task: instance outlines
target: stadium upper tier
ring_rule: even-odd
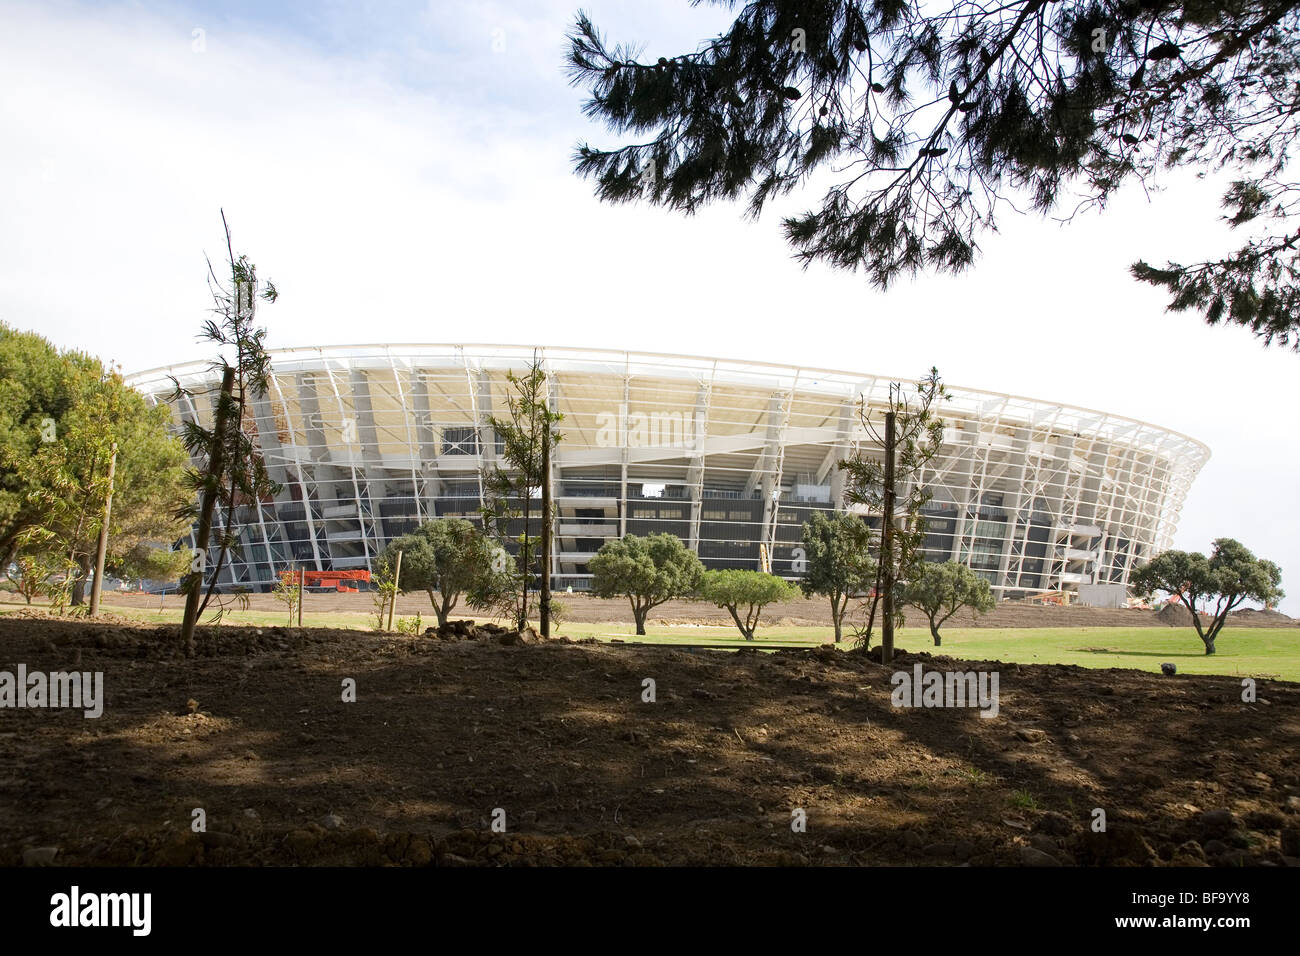
[[[880,456],[880,447],[860,419],[860,402],[873,422],[882,419],[892,378],[859,373],[660,354],[570,348],[455,345],[368,345],[274,350],[270,392],[254,402],[251,430],[282,493],[247,508],[242,554],[222,571],[222,583],[268,589],[279,569],[367,569],[391,539],[436,516],[476,517],[483,500],[483,471],[496,465],[502,448],[487,418],[504,416],[508,371],[523,372],[537,354],[546,372],[551,406],[563,416],[551,473],[558,514],[551,563],[557,586],[585,587],[588,561],[605,541],[627,534],[674,533],[696,550],[707,567],[759,568],[764,544],[776,574],[798,576],[800,528],[814,510],[842,507],[845,475],[836,463],[855,453]],[[1210,455],[1206,445],[1181,434],[1124,416],[1005,394],[950,386],[951,399],[943,404],[944,445],[921,479],[934,496],[928,510],[927,558],[966,562],[1005,596],[1076,588],[1083,583],[1126,583],[1131,567],[1170,545],[1189,485]],[[133,374],[129,381],[156,402],[170,403],[177,426],[185,418],[210,424],[220,377],[205,362]],[[173,377],[187,393],[175,400]]]

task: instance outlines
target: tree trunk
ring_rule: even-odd
[[[213,443],[211,451],[196,536],[195,551],[206,559],[218,489],[224,469],[225,402],[233,392],[235,369],[227,366],[224,373],[221,390],[218,400],[213,432]],[[187,655],[193,656],[195,651],[194,630],[198,618],[204,571],[191,571],[189,582],[191,586],[187,593],[181,636]]]
[[[643,608],[634,608],[635,630],[636,635],[641,636],[645,636],[646,632],[645,627],[645,619],[647,614],[647,610]]]
[[[521,563],[523,567],[522,596],[517,623],[517,630],[522,632],[527,625],[529,582],[531,572],[532,556],[530,545],[529,530],[531,515],[531,487],[525,477],[524,488],[524,496],[523,535],[520,550]]]
[[[937,626],[932,623],[931,622],[930,629],[934,642],[934,646],[941,646],[941,638],[939,630]]]
[[[748,627],[745,622],[741,620],[735,607],[728,605],[727,609],[732,617],[734,622],[744,638],[748,641],[753,641],[753,631],[752,627]]]
[[[884,584],[881,652],[881,662],[887,664],[892,661],[894,646],[894,594],[895,573],[893,553],[893,526],[895,502],[895,429],[896,413],[891,410],[885,415],[885,434],[883,488],[882,543],[881,547]]]
[[[430,604],[435,613],[438,623],[438,630],[441,631],[447,626],[447,620],[448,614],[446,606],[446,602],[440,605],[437,596],[437,592],[431,587],[426,587],[426,592],[430,600]]]
[[[72,606],[79,606],[85,604],[85,578],[79,574],[74,582],[70,591],[70,597],[69,604]]]
[[[78,557],[77,564],[79,572],[71,590],[71,597],[70,602],[72,606],[80,606],[86,604],[86,592],[87,578],[90,568],[90,562],[89,555]]]

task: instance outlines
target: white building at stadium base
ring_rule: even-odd
[[[710,567],[760,568],[760,545],[766,545],[774,573],[794,578],[801,527],[815,509],[842,507],[844,483],[839,461],[857,452],[879,455],[881,449],[859,421],[859,401],[872,417],[882,416],[892,379],[867,374],[683,356],[573,348],[435,345],[368,345],[274,350],[270,391],[254,403],[252,426],[281,494],[246,508],[242,553],[222,571],[221,584],[268,590],[281,569],[368,569],[390,540],[437,516],[477,517],[483,498],[482,472],[495,466],[501,450],[487,417],[504,414],[508,371],[523,372],[537,353],[546,371],[552,407],[564,416],[551,476],[558,514],[551,564],[555,587],[587,587],[589,560],[604,542],[627,534],[677,534]],[[1210,455],[1207,446],[1187,436],[1124,416],[1004,394],[949,386],[952,398],[941,407],[946,441],[922,479],[933,495],[927,522],[926,558],[967,563],[1003,597],[1076,589],[1081,584],[1126,584],[1131,568],[1169,546],[1189,485]],[[220,379],[204,362],[134,374],[128,381],[156,402],[171,402],[175,420],[210,422]],[[173,402],[174,377],[189,394]]]

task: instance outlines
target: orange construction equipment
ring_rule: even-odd
[[[362,581],[367,582],[371,580],[370,570],[360,570],[338,571],[329,570],[325,571],[283,571],[280,576],[294,585],[298,583],[301,575],[303,587],[331,587],[338,592],[357,593],[359,588],[346,586],[345,581]]]
[[[1066,606],[1069,602],[1069,596],[1067,592],[1059,591],[1048,592],[1032,595],[1029,600],[1047,605],[1048,604],[1054,604],[1060,606]]]

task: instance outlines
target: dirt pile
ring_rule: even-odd
[[[0,618],[0,671],[76,669],[103,673],[103,715],[89,720],[76,710],[33,707],[0,711],[0,864],[179,865],[753,865],[1300,865],[1300,685],[1259,678],[1255,703],[1242,702],[1240,679],[958,660],[925,652],[901,653],[889,666],[827,647],[766,654],[552,641],[503,647],[503,633],[475,624],[445,638],[279,628],[203,629],[198,658],[183,660],[177,629]],[[986,719],[970,707],[894,707],[894,674],[924,670],[998,673],[998,714]],[[1093,808],[1106,810],[1107,834],[1092,833]],[[207,833],[190,832],[196,808],[206,814]]]
[[[1283,613],[1270,609],[1258,609],[1247,608],[1230,612],[1226,623],[1227,627],[1294,627],[1298,622]],[[1185,605],[1171,602],[1153,615],[1155,621],[1162,625],[1173,627],[1192,627],[1192,615]],[[1202,612],[1198,616],[1203,626],[1208,626],[1212,620],[1210,615]]]
[[[433,627],[426,629],[425,634],[443,641],[489,641],[508,646],[536,645],[554,640],[567,641],[563,638],[543,638],[535,628],[528,626],[522,629],[514,629],[492,623],[477,624],[474,620],[455,620],[442,627]]]
[[[1278,626],[1282,627],[1295,626],[1298,621],[1274,609],[1251,609],[1247,608],[1230,613],[1227,624],[1231,626]]]
[[[1170,603],[1155,614],[1155,619],[1161,624],[1172,627],[1191,627],[1193,623],[1191,612],[1183,605],[1179,603]],[[1205,615],[1199,615],[1203,624],[1208,622]]]

